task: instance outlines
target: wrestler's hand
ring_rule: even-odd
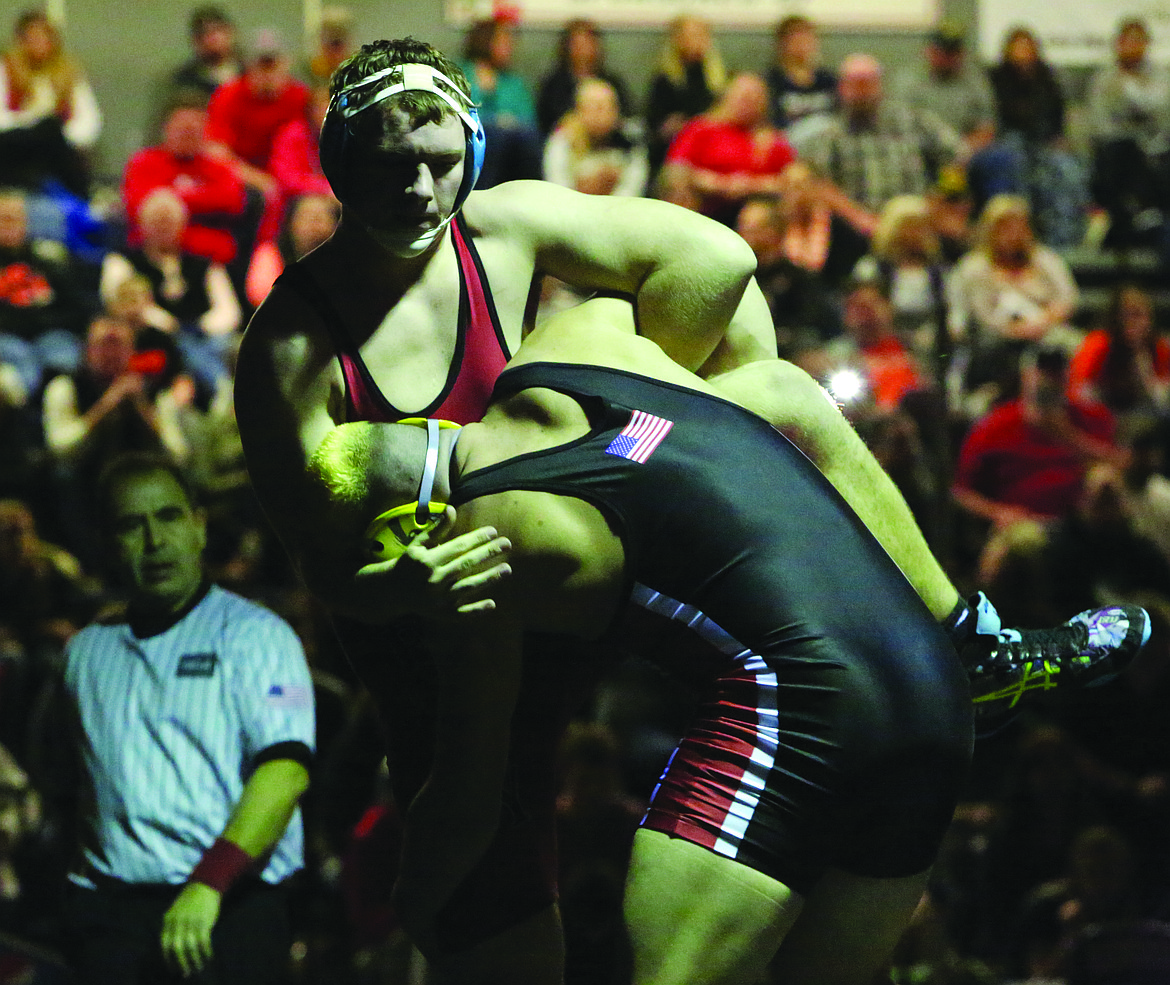
[[[489,611],[495,608],[495,601],[489,595],[499,582],[511,574],[511,569],[504,559],[512,544],[492,527],[482,527],[449,540],[444,539],[456,522],[455,508],[448,507],[443,518],[434,530],[419,535],[399,558],[367,564],[356,573],[356,580],[363,596],[373,588],[400,613],[407,612],[436,620]]]
[[[167,963],[177,968],[185,978],[202,969],[212,956],[211,933],[220,912],[221,895],[218,891],[202,883],[193,882],[186,885],[164,916],[161,937],[161,948]]]

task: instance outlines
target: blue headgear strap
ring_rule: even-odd
[[[462,90],[444,74],[432,66],[416,63],[404,63],[380,70],[338,91],[331,99],[322,129],[320,151],[322,168],[339,200],[345,203],[346,158],[353,138],[347,122],[359,113],[401,93],[413,91],[431,92],[448,104],[463,123],[466,133],[466,149],[463,178],[452,213],[457,212],[473,188],[482,169],[486,139],[477,109]]]

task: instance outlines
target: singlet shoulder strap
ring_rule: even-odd
[[[456,215],[452,224],[463,289],[467,292],[468,316],[471,325],[480,328],[489,324],[495,335],[496,342],[506,361],[511,355],[500,322],[485,270],[472,236],[466,227],[465,221],[461,213]],[[476,339],[477,343],[482,345],[482,340]]]

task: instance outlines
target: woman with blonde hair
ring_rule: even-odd
[[[870,253],[860,261],[858,273],[870,272],[881,278],[893,310],[895,327],[921,358],[937,356],[941,342],[940,333],[945,332],[945,268],[940,240],[932,222],[929,201],[922,195],[899,195],[890,200],[880,213],[871,241]]]
[[[588,193],[623,196],[638,196],[644,194],[648,173],[645,149],[623,125],[618,94],[608,81],[588,77],[578,84],[573,109],[565,115],[545,145],[543,164],[545,180]]]
[[[763,79],[756,74],[743,72],[735,75],[718,101],[709,111],[689,121],[671,144],[667,152],[666,169],[679,171],[698,202],[699,211],[728,225],[734,225],[736,214],[746,199],[753,195],[781,193],[781,174],[795,159],[795,153],[781,132],[772,126],[768,114],[768,92]]]
[[[96,100],[80,65],[64,52],[57,28],[41,10],[28,10],[17,17],[12,43],[0,59],[0,183],[35,188],[54,178],[75,194],[83,196],[88,192],[88,173],[82,154],[94,145],[100,132],[102,119]]]
[[[691,15],[683,15],[672,21],[649,90],[646,106],[646,118],[651,170],[655,174],[665,158],[670,143],[690,119],[708,109],[726,85],[727,73],[719,51],[713,42],[709,24],[701,18]]]
[[[1002,394],[1006,379],[1013,377],[1020,352],[1036,343],[1074,345],[1078,337],[1066,324],[1077,304],[1078,290],[1067,264],[1055,251],[1036,240],[1027,201],[1018,195],[999,195],[992,198],[977,223],[974,248],[957,264],[950,285],[950,332],[967,357],[965,388],[991,384]]]

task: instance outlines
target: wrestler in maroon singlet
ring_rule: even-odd
[[[567,676],[556,661],[529,655],[513,727],[512,758],[500,826],[492,846],[441,913],[437,922],[441,945],[450,952],[465,949],[502,931],[550,905],[555,900],[555,751],[567,717]],[[392,423],[406,417],[436,417],[464,424],[481,420],[495,383],[510,357],[482,264],[460,216],[451,225],[460,278],[459,322],[455,350],[445,387],[430,405],[409,412],[395,407],[383,396],[335,309],[303,264],[292,264],[278,282],[300,295],[322,320],[332,340],[345,379],[346,420]],[[346,653],[378,704],[387,739],[393,794],[404,811],[426,779],[430,768],[436,682],[414,622],[408,619],[390,626],[372,626],[334,615],[333,624]],[[548,646],[527,649],[539,655],[548,652]]]

